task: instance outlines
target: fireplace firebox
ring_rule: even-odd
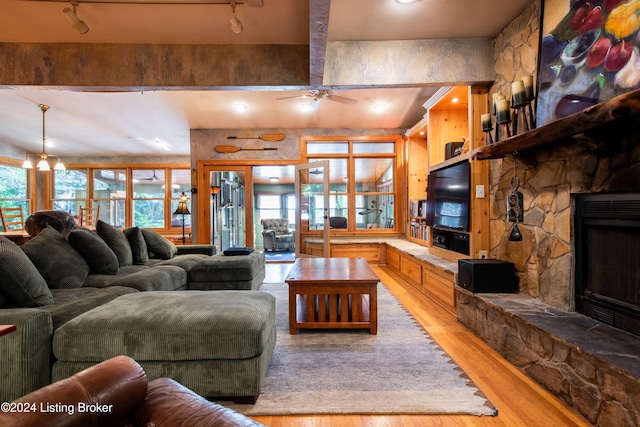
[[[574,228],[575,232],[575,293],[576,311],[583,314],[636,335],[640,337],[640,193],[593,193],[576,195],[575,202]]]

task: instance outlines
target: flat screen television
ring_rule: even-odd
[[[465,161],[430,172],[428,179],[426,213],[426,222],[430,227],[469,232],[470,180],[470,165],[469,161]]]

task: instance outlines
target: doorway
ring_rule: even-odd
[[[262,220],[280,220],[280,224],[286,224],[289,233],[293,236],[296,230],[296,220],[295,215],[296,205],[294,187],[294,165],[261,165],[252,167],[252,174],[253,180],[252,184],[254,192],[253,197],[254,206],[253,217],[255,221],[253,228],[255,249],[264,251],[267,263],[289,263],[295,261],[295,249],[291,244],[286,247],[274,247],[268,233],[262,233],[265,231]]]

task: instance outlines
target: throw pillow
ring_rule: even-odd
[[[71,245],[58,231],[51,227],[47,227],[21,247],[24,252],[35,266],[45,280],[50,289],[78,288],[82,286],[90,271],[89,265],[79,252],[74,249]]]
[[[131,227],[123,230],[123,232],[127,238],[132,251],[133,264],[138,265],[142,265],[146,264],[149,260],[148,248],[142,233],[138,227]]]
[[[119,262],[119,266],[133,265],[133,256],[131,248],[127,238],[121,230],[99,219],[96,225],[96,233],[100,236],[116,255]]]
[[[116,255],[100,236],[97,235],[96,232],[86,228],[77,227],[72,230],[67,238],[69,242],[85,259],[89,265],[91,273],[114,275],[118,273],[119,269],[119,262]]]
[[[140,229],[143,235],[149,252],[151,252],[155,258],[166,259],[171,259],[177,254],[178,250],[177,246],[161,235],[154,231],[146,229]]]
[[[23,307],[34,307],[54,304],[54,300],[50,291],[44,279],[24,252],[15,243],[0,235],[0,287],[4,295],[14,304]]]

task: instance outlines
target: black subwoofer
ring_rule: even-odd
[[[458,268],[457,285],[474,293],[519,293],[518,281],[513,263],[492,259],[458,259]]]

